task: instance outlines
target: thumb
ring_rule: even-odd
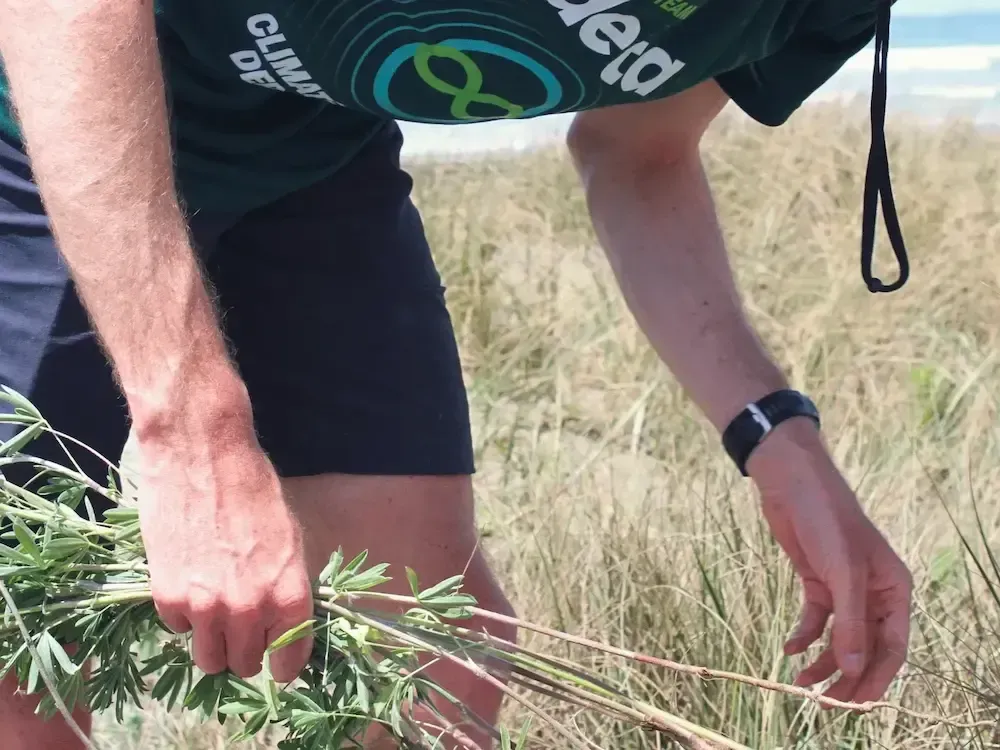
[[[867,663],[869,639],[867,617],[867,566],[852,561],[835,569],[830,586],[833,603],[833,619],[831,643],[839,669],[846,677],[857,678],[863,674]]]

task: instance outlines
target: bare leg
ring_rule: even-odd
[[[13,678],[9,677],[0,682],[0,734],[4,750],[83,750],[83,745],[62,718],[58,716],[47,722],[34,713],[39,703],[38,696],[31,696],[18,692],[18,685]],[[91,717],[86,711],[78,709],[73,712],[74,719],[81,728],[89,734],[91,726]]]
[[[394,579],[384,590],[402,594],[411,593],[403,571],[407,565],[415,570],[422,581],[429,585],[465,572],[465,590],[477,598],[483,608],[511,615],[511,608],[479,549],[475,525],[471,480],[467,477],[372,477],[329,475],[318,477],[286,480],[286,491],[305,528],[311,571],[317,575],[337,547],[343,547],[348,559],[367,549],[371,563],[389,563]],[[461,700],[480,717],[495,726],[503,697],[500,691],[451,662],[438,661],[427,669],[428,675]],[[448,719],[458,725],[478,747],[487,750],[493,746],[486,732],[464,723],[461,716],[445,711]],[[515,629],[472,618],[464,626],[510,640],[516,637]],[[369,743],[370,750],[391,750],[396,744],[383,735]],[[439,724],[439,719],[427,715],[422,718]],[[454,748],[464,747],[456,740]]]

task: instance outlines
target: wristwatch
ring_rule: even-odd
[[[753,452],[774,428],[786,420],[797,417],[808,417],[820,428],[820,419],[817,407],[807,396],[795,390],[783,389],[772,393],[746,406],[730,423],[724,431],[722,437],[723,446],[738,468],[743,476],[747,476],[746,463]]]

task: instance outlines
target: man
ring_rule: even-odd
[[[206,672],[256,673],[268,640],[310,616],[310,581],[334,548],[369,549],[374,560],[415,567],[426,581],[467,570],[468,589],[490,610],[510,608],[477,548],[470,477],[473,471],[467,409],[455,343],[438,278],[399,161],[397,119],[450,123],[578,111],[569,140],[596,228],[635,316],[654,346],[760,490],[764,515],[803,580],[806,605],[786,652],[798,654],[819,639],[832,615],[831,643],[799,679],[810,685],[839,674],[828,694],[860,701],[879,698],[903,663],[909,631],[910,574],[864,512],[825,450],[810,401],[795,393],[759,343],[741,310],[698,152],[701,135],[730,98],[760,122],[778,125],[873,36],[886,48],[889,4],[871,0],[480,0],[468,8],[452,0],[160,0],[0,0],[0,44],[10,90],[0,161],[0,381],[29,396],[56,427],[115,457],[132,425],[142,461],[141,517],[158,610],[170,629],[193,633],[194,660]],[[36,721],[31,702],[7,686],[0,712],[6,750],[76,748],[65,723]],[[437,664],[431,673],[483,717],[495,721],[501,695],[460,670]],[[887,193],[887,170],[877,131],[865,223],[873,225],[877,191]],[[290,681],[303,666],[309,642],[277,653],[275,676]],[[471,739],[487,748],[487,736],[467,727]],[[369,747],[393,746],[375,736]]]

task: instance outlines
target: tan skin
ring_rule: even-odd
[[[216,317],[190,248],[173,185],[162,80],[149,0],[79,0],[71,4],[34,0],[0,0],[0,44],[35,171],[61,251],[119,375],[133,418],[142,460],[141,518],[158,612],[176,631],[193,633],[195,662],[203,669],[249,675],[258,670],[267,641],[310,615],[310,575],[337,545],[367,545],[374,558],[407,563],[431,578],[447,576],[472,561],[470,589],[489,608],[508,606],[476,553],[468,480],[322,477],[281,482],[253,436],[249,396],[226,353]],[[578,117],[569,144],[582,178],[594,226],[638,323],[673,373],[719,431],[748,402],[788,383],[764,350],[742,313],[698,152],[701,136],[727,100],[711,81],[666,100],[597,111]],[[866,517],[811,425],[793,422],[780,426],[750,460],[749,470],[762,496],[763,513],[803,580],[806,602],[799,631],[786,648],[792,654],[818,640],[832,615],[832,646],[799,678],[810,683],[841,672],[829,695],[863,701],[881,696],[904,660],[909,631],[910,578],[906,568]],[[58,721],[42,725],[22,699],[0,700],[5,749],[67,750],[76,747]],[[500,696],[463,674],[443,670],[445,686],[473,702],[492,721]],[[305,640],[280,652],[273,665],[277,677],[291,680],[305,663],[310,643]],[[406,509],[408,522],[393,528],[384,523],[388,506]]]

